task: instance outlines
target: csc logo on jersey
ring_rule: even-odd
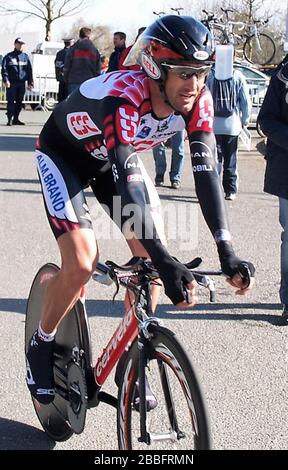
[[[77,112],[73,113],[69,113],[66,118],[67,125],[72,135],[78,140],[97,135],[102,133],[93,121],[87,112]]]
[[[213,106],[209,95],[204,94],[204,95],[200,97],[199,102],[199,118],[196,124],[196,127],[206,131],[211,131],[213,127]]]
[[[188,122],[187,128],[189,135],[197,131],[212,132],[213,128],[214,113],[212,97],[209,91],[205,90],[201,95],[199,99],[196,104],[195,108],[192,114],[191,118]]]
[[[116,128],[118,137],[121,143],[126,144],[131,143],[135,138],[138,126],[139,120],[139,113],[135,109],[135,108],[129,105],[123,105],[118,108],[116,114]]]

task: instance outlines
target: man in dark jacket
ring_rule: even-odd
[[[64,71],[63,73],[65,59],[68,51],[71,46],[72,46],[74,41],[75,40],[71,39],[66,38],[68,39],[63,39],[64,43],[64,48],[57,52],[55,60],[55,71],[56,79],[59,83],[58,94],[58,102],[62,101],[68,96],[68,92],[67,85],[64,80]]]
[[[284,64],[271,79],[265,98],[258,117],[258,120],[262,130],[267,137],[266,156],[266,167],[264,187],[265,192],[278,196],[279,200],[279,220],[283,230],[281,237],[281,274],[280,299],[283,305],[283,311],[282,315],[285,322],[288,322],[288,64]]]
[[[90,28],[82,27],[79,32],[79,39],[68,51],[65,58],[64,67],[64,79],[68,86],[68,95],[76,88],[85,81],[96,76],[100,75],[101,64],[100,59],[100,54],[98,50],[94,45],[90,39],[92,32]]]
[[[33,80],[31,63],[27,54],[23,52],[22,48],[25,43],[19,36],[14,43],[14,50],[6,55],[3,59],[1,72],[4,85],[6,89],[7,105],[7,115],[8,119],[7,126],[16,125],[24,125],[24,123],[19,120],[19,115],[22,107],[22,103],[25,92],[25,82],[28,81],[28,89],[33,88]]]
[[[109,59],[109,63],[107,73],[121,69],[120,68],[120,58],[123,52],[126,48],[126,43],[125,45],[126,38],[126,34],[122,32],[115,32],[113,37],[113,41],[115,49],[114,50],[111,55]]]

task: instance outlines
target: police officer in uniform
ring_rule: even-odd
[[[22,107],[22,103],[25,92],[25,83],[28,82],[28,89],[33,88],[33,79],[31,62],[27,54],[23,52],[22,48],[25,43],[20,37],[15,39],[14,46],[14,50],[6,55],[3,59],[1,72],[4,85],[6,87],[7,105],[7,115],[8,119],[7,126],[16,125],[24,125],[24,123],[19,120],[19,115]]]

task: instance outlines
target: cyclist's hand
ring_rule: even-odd
[[[250,291],[254,283],[255,269],[253,263],[247,261],[243,261],[235,255],[232,245],[228,242],[222,242],[218,244],[218,249],[221,266],[223,272],[227,277],[227,282],[232,286],[237,288],[236,295],[245,295],[249,291]]]
[[[178,307],[185,308],[193,306],[197,302],[196,293],[196,289],[197,283],[189,270],[184,265],[170,257],[168,257],[161,261],[161,266],[157,267],[159,274],[164,286],[165,294],[169,297],[173,304]]]
[[[244,261],[240,261],[237,266],[238,272],[231,278],[227,278],[226,280],[232,287],[236,287],[237,289],[235,293],[237,295],[244,295],[252,289],[255,280],[254,278],[255,272],[255,268],[253,264],[249,262]]]
[[[194,278],[184,289],[185,289],[185,301],[176,304],[176,307],[181,308],[185,308],[192,307],[198,302],[197,291],[197,283]]]

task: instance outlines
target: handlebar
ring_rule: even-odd
[[[97,263],[96,272],[93,273],[92,277],[95,281],[108,286],[114,283],[118,286],[120,284],[126,287],[129,285],[129,281],[134,277],[135,278],[140,275],[148,277],[152,281],[159,278],[159,274],[151,262],[143,258],[134,257],[126,265],[119,265],[108,259],[105,263],[101,262]],[[217,276],[222,275],[222,271],[199,271],[194,269],[199,266],[202,261],[202,258],[196,258],[185,265],[192,273],[198,285],[207,288],[210,294],[210,302],[215,302],[215,286],[214,282],[209,276]],[[189,302],[188,291],[186,291],[187,296],[186,301]]]

